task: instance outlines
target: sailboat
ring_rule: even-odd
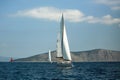
[[[51,56],[51,52],[50,49],[48,54],[49,62],[52,63]]]
[[[13,58],[10,58],[10,62],[13,62]]]
[[[60,30],[58,34],[57,41],[57,51],[56,49],[57,53],[57,58],[56,56],[57,60],[57,64],[60,66],[66,66],[64,67],[68,66],[66,67],[72,67],[72,61],[70,51],[67,37],[66,30],[64,22],[64,18],[62,13],[62,16],[60,24]]]

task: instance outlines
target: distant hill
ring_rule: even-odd
[[[71,52],[72,60],[74,62],[118,62],[119,61],[120,63],[120,51],[116,51],[101,49],[93,49],[95,50],[83,51],[75,52]],[[45,54],[40,54],[25,58],[16,59],[15,61],[21,62],[25,61],[26,62],[44,62],[48,61],[48,53],[43,53]],[[51,56],[52,54],[52,61],[56,61],[56,51],[52,51],[51,54],[52,52]]]

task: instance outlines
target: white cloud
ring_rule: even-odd
[[[120,23],[120,19],[116,18],[112,18],[112,16],[108,15],[105,16],[104,15],[101,22],[107,24],[113,24]]]
[[[103,4],[108,6],[113,10],[120,10],[120,0],[95,0],[96,3]]]
[[[83,21],[87,21],[89,23],[100,23],[109,25],[114,24],[119,24],[120,23],[120,19],[118,18],[114,18],[110,15],[106,15],[101,18],[96,17],[92,16],[88,16],[84,18],[86,19]]]
[[[24,16],[36,18],[40,18],[44,19],[55,20],[56,22],[56,18],[57,20],[60,14],[60,10],[56,9],[58,8],[48,7],[39,7],[41,8],[36,8],[29,10],[18,11],[15,15],[16,16]]]
[[[24,16],[36,18],[39,18],[51,20],[58,21],[60,16],[61,16],[62,13],[64,13],[66,21],[67,20],[73,22],[80,21],[80,19],[83,15],[84,17],[84,14],[78,10],[72,9],[65,9],[61,10],[57,8],[53,7],[39,7],[41,8],[36,8],[29,10],[18,11],[14,16]]]
[[[83,21],[82,18],[83,16],[84,18],[84,14],[80,11],[75,9],[66,9],[61,11],[64,13],[65,17],[65,19],[71,22],[78,22]]]
[[[91,16],[87,16],[82,12],[80,10],[74,9],[60,9],[53,7],[39,7],[41,8],[36,8],[28,10],[22,10],[17,12],[16,14],[12,15],[13,16],[19,16],[28,17],[37,18],[55,21],[59,21],[62,13],[64,13],[64,18],[65,16],[66,21],[73,22],[81,22],[85,21],[84,22],[92,23],[96,23],[111,24],[118,24],[120,23],[120,19],[118,18],[114,18],[110,15],[109,14],[102,17],[102,18]]]
[[[96,0],[97,4],[98,3],[109,5],[115,5],[120,4],[120,0]]]
[[[85,20],[86,21],[89,23],[96,23],[100,22],[100,19],[93,16],[87,16]]]

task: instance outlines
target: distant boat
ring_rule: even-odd
[[[14,61],[13,58],[10,58],[10,62],[13,62]]]
[[[51,56],[51,52],[50,49],[48,54],[49,62],[52,63]]]
[[[64,67],[64,66],[71,67],[72,67],[72,61],[70,51],[67,37],[66,30],[64,22],[64,18],[62,13],[62,16],[60,26],[60,32],[58,33],[57,42],[57,58],[56,56],[57,60],[57,64]]]

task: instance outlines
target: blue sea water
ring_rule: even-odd
[[[55,64],[57,63],[52,63],[42,62],[38,63],[40,62],[12,62],[14,63],[6,62],[0,62],[0,80],[120,80],[120,62],[97,62],[99,63],[95,62],[77,62],[73,63],[74,67],[71,68],[59,67]]]

